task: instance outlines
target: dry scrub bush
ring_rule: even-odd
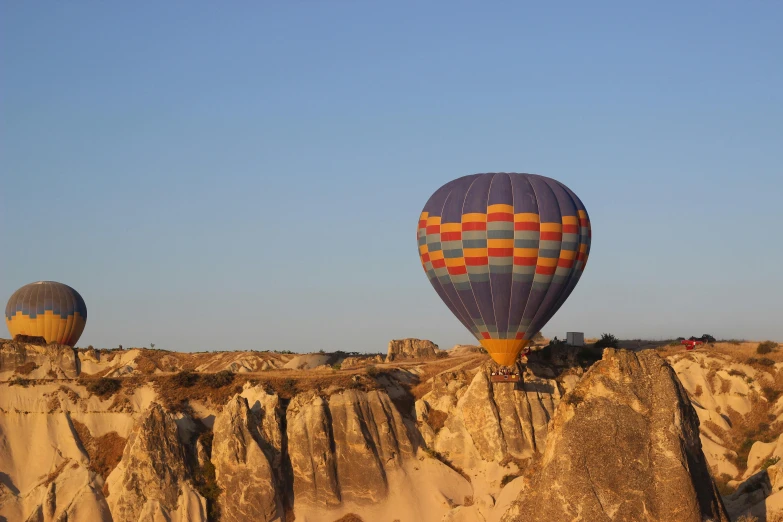
[[[778,345],[777,343],[770,341],[765,341],[761,343],[760,342],[756,350],[757,354],[767,354],[777,349]]]
[[[443,427],[448,417],[448,414],[442,411],[434,409],[431,409],[428,414],[427,418],[427,422],[436,434]]]
[[[770,413],[770,403],[762,398],[755,392],[751,392],[749,396],[751,403],[751,410],[746,415],[742,415],[732,408],[728,406],[726,415],[732,428],[728,430],[723,429],[713,422],[709,421],[705,422],[705,426],[717,436],[721,438],[726,448],[730,451],[725,454],[725,458],[737,467],[741,474],[747,469],[747,458],[754,443],[758,441],[765,442],[774,442],[783,432],[783,422],[772,422],[776,417]]]
[[[102,377],[97,379],[85,379],[83,382],[89,392],[102,398],[107,398],[111,396],[121,389],[122,383],[120,379],[108,378]]]
[[[28,375],[39,366],[33,361],[30,361],[21,365],[20,365],[15,368],[15,373],[22,375]]]
[[[89,468],[106,479],[111,472],[120,461],[127,441],[116,432],[113,431],[96,438],[92,436],[87,426],[75,420],[71,419],[74,429],[83,448],[88,454],[90,461]]]

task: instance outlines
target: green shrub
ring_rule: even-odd
[[[118,379],[104,377],[94,380],[87,381],[86,388],[91,393],[103,397],[107,397],[112,395],[118,391],[121,387],[121,381]]]
[[[760,469],[765,470],[771,466],[776,464],[780,461],[780,457],[772,457],[765,460]]]
[[[763,387],[762,392],[769,402],[773,402],[780,396],[781,392],[773,388],[769,387]]]
[[[191,387],[197,383],[199,379],[199,375],[189,370],[182,370],[176,374],[171,377],[172,382],[179,387]]]
[[[9,386],[21,386],[25,388],[31,384],[32,382],[31,380],[17,376],[13,378],[13,379],[8,382]]]
[[[282,382],[281,386],[281,390],[282,394],[292,397],[297,393],[297,380],[289,378]]]
[[[732,476],[726,473],[724,473],[715,479],[715,482],[719,492],[723,496],[727,496],[732,494],[736,489],[728,485],[728,482],[732,480]]]
[[[613,335],[608,333],[604,333],[599,340],[595,343],[595,347],[600,348],[618,348],[618,339]]]
[[[771,352],[776,349],[777,349],[778,345],[777,343],[770,341],[764,341],[758,345],[756,350],[758,354],[766,354]]]
[[[217,483],[215,466],[210,460],[206,460],[202,466],[197,468],[194,474],[194,480],[197,490],[207,502],[208,520],[220,520],[220,507],[218,501],[221,494],[222,490]],[[211,432],[205,432],[201,437],[208,454],[211,454],[213,433]]]
[[[336,370],[340,370],[341,368],[341,364],[337,363],[337,364],[332,365],[332,369]]]
[[[225,370],[212,374],[204,374],[201,378],[204,383],[208,386],[212,388],[220,388],[228,385],[232,383],[235,376],[233,372],[226,370]]]

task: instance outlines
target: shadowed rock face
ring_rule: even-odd
[[[386,362],[389,362],[402,359],[411,359],[434,358],[440,350],[437,345],[430,341],[411,338],[400,340],[393,340],[389,342]]]
[[[261,522],[268,522],[280,519],[282,512],[273,471],[269,461],[262,448],[267,443],[263,438],[260,420],[257,415],[249,410],[247,400],[237,394],[216,417],[214,425],[214,434],[212,454],[212,461],[215,467],[217,481],[223,492],[221,499],[222,514],[220,519],[229,522],[239,522],[251,520]]]
[[[121,462],[108,478],[109,494],[109,504],[114,522],[138,522],[155,520],[186,521],[206,521],[206,501],[192,488],[185,462],[185,455],[179,439],[175,421],[159,404],[153,403],[134,428],[126,444]]]
[[[616,520],[701,522],[706,519],[728,522],[728,517],[709,473],[699,439],[698,418],[672,368],[653,351],[635,353],[608,349],[601,360],[589,370],[573,391],[560,402],[548,435],[541,471],[503,518],[503,522],[535,520],[564,521],[583,520],[593,522]]]
[[[294,494],[296,501],[326,507],[338,506],[343,502],[373,503],[384,499],[388,492],[388,470],[401,466],[404,458],[413,457],[413,448],[401,417],[385,393],[376,391],[368,392],[347,390],[331,396],[328,401],[313,393],[300,394],[291,401],[287,411],[287,430],[288,450],[294,478]]]
[[[0,345],[0,372],[13,371],[18,367],[31,362],[38,366],[50,369],[60,378],[67,378],[72,379],[79,376],[79,362],[77,353],[71,346],[52,344],[42,346],[9,341]]]

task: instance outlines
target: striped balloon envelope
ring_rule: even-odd
[[[472,333],[498,364],[509,366],[514,363],[519,353],[553,316],[571,293],[585,268],[590,248],[591,228],[585,207],[576,195],[564,185],[550,178],[531,174],[503,173],[486,173],[465,176],[445,184],[429,198],[420,216],[417,233],[419,252],[424,269],[433,287],[453,313]]]
[[[19,336],[42,337],[48,342],[74,346],[86,326],[87,312],[85,302],[77,291],[64,284],[51,281],[40,281],[23,286],[12,295],[6,306],[6,324],[13,339]]]

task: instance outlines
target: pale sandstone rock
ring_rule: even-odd
[[[126,444],[121,461],[108,478],[109,497],[108,501],[114,522],[141,522],[163,520],[172,521],[206,521],[206,501],[193,487],[185,462],[185,454],[179,439],[176,422],[159,404],[153,402],[137,423]]]
[[[574,391],[559,403],[548,437],[541,472],[535,477],[531,488],[522,493],[503,518],[504,522],[535,520],[561,521],[588,520],[597,522],[615,520],[701,522],[706,519],[723,522],[730,520],[710,476],[698,436],[698,418],[685,392],[670,366],[651,350],[638,353],[607,349],[602,360],[591,367]]]
[[[41,378],[48,378],[47,372],[51,371],[59,378],[75,379],[79,374],[79,360],[76,350],[69,346],[56,344],[51,344],[43,346],[21,343],[13,341],[5,341],[0,346],[0,372],[13,372],[17,367],[31,362],[37,365],[38,369],[28,377]]]
[[[223,492],[220,499],[222,521],[231,522],[241,522],[249,520],[264,522],[281,520],[283,512],[277,489],[273,470],[267,457],[262,448],[269,445],[264,439],[258,416],[249,409],[247,399],[236,394],[216,417],[213,429],[214,433],[211,459],[215,468],[217,481]]]
[[[366,392],[354,390],[347,390],[330,396],[328,402],[314,393],[301,394],[294,398],[288,408],[287,417],[288,450],[294,475],[294,493],[296,501],[326,507],[335,507],[345,502],[363,504],[379,502],[388,495],[388,475],[391,470],[400,469],[404,460],[413,457],[413,448],[405,424],[386,393],[379,391]]]
[[[389,342],[386,362],[402,359],[410,359],[435,358],[440,351],[437,345],[428,340],[423,340],[412,338],[398,340],[393,340]]]

